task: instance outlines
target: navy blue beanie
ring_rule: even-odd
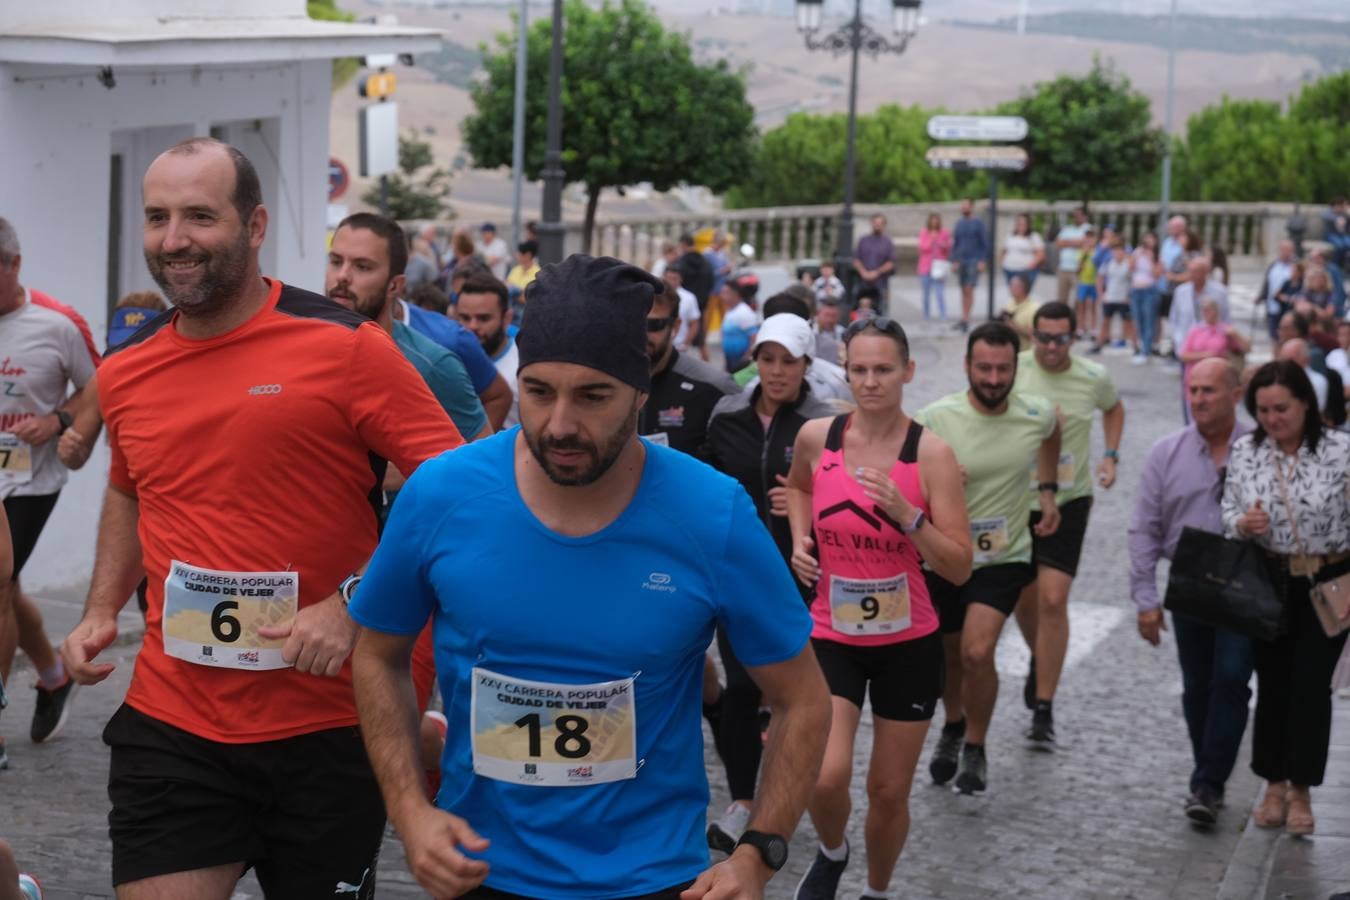
[[[567,362],[596,369],[645,393],[650,390],[650,363],[647,351],[646,319],[656,293],[662,291],[662,282],[635,266],[607,257],[598,258],[577,254],[560,263],[544,266],[526,290],[525,320],[516,339],[519,355],[518,372],[537,362]]]

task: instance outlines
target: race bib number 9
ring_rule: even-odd
[[[0,433],[0,478],[12,483],[26,484],[32,480],[32,451],[29,445],[11,433]]]
[[[1065,452],[1060,455],[1057,471],[1056,481],[1061,491],[1065,491],[1072,487],[1076,473],[1074,454]],[[1037,464],[1033,462],[1030,468],[1030,479],[1032,492],[1036,491],[1040,483]]]
[[[260,627],[279,625],[294,617],[298,611],[299,579],[298,572],[233,572],[204,569],[173,560],[165,585],[162,635],[166,654],[199,665],[248,670],[265,670],[290,667],[281,657],[285,639],[264,639],[257,634]]]
[[[903,573],[890,578],[866,580],[831,576],[830,587],[831,621],[832,628],[841,634],[854,635],[883,635],[899,633],[911,626],[911,616],[907,574]]]
[[[496,780],[545,787],[587,786],[634,778],[637,772],[634,678],[595,684],[559,684],[516,679],[476,667],[471,671],[472,687],[471,712],[473,766],[476,774]]]
[[[1006,517],[971,520],[970,525],[973,550],[973,561],[977,563],[991,563],[1000,558],[1009,548],[1009,535]]]

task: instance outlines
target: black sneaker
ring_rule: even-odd
[[[799,883],[793,896],[794,900],[834,900],[839,882],[848,864],[848,846],[846,843],[846,855],[843,861],[832,861],[818,848],[814,861]]]
[[[1033,654],[1030,659],[1029,671],[1024,686],[1023,698],[1025,706],[1029,710],[1035,710],[1037,698],[1036,660]]]
[[[7,770],[9,767],[9,759],[7,755],[6,743],[0,740],[0,771]]]
[[[78,684],[68,675],[66,683],[59,688],[49,691],[38,685],[36,706],[33,716],[30,732],[31,740],[35,743],[41,743],[57,736],[66,722],[70,711],[70,702],[74,695]]]
[[[967,744],[962,750],[959,773],[956,778],[953,790],[957,793],[968,796],[981,794],[986,790],[987,764],[984,747]]]
[[[929,770],[935,784],[944,785],[952,779],[957,772],[959,756],[966,728],[965,719],[944,725],[930,762]]]
[[[1219,797],[1211,790],[1202,786],[1194,791],[1187,801],[1185,807],[1185,814],[1192,822],[1202,826],[1213,826],[1217,820],[1217,813],[1220,802]]]
[[[1032,723],[1026,734],[1026,738],[1031,748],[1048,752],[1054,750],[1056,742],[1052,712],[1047,709],[1036,709],[1033,713]]]

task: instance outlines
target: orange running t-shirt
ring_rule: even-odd
[[[408,476],[422,462],[462,443],[462,438],[414,368],[378,326],[321,296],[274,282],[262,311],[231,332],[206,340],[189,340],[177,332],[173,310],[148,323],[99,369],[99,392],[112,452],[110,484],[139,499],[139,535],[149,587],[146,632],[126,701],[139,711],[204,738],[229,743],[261,742],[357,723],[349,662],[334,679],[300,673],[289,667],[248,671],[249,658],[215,652],[232,667],[168,655],[163,630],[165,583],[174,560],[199,570],[235,573],[298,573],[299,609],[331,596],[344,578],[365,564],[377,544],[377,513],[384,459]],[[211,590],[210,575],[196,584],[196,590]],[[235,626],[225,622],[220,633],[229,639]]]

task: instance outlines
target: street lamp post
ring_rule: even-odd
[[[543,184],[541,219],[538,227],[539,241],[539,261],[544,264],[562,262],[564,246],[564,228],[561,212],[564,177],[561,142],[562,128],[563,24],[563,0],[552,0],[552,40],[550,60],[547,123],[547,140],[544,167],[541,173]]]
[[[846,157],[843,204],[836,232],[836,270],[850,285],[854,282],[852,262],[853,258],[854,202],[856,163],[856,114],[860,52],[866,52],[875,59],[883,52],[899,54],[904,52],[917,31],[920,0],[893,0],[893,30],[898,39],[893,42],[865,22],[862,15],[862,0],[855,0],[852,19],[834,31],[817,38],[816,33],[820,30],[824,0],[798,0],[796,7],[798,29],[803,33],[807,50],[825,50],[838,55],[847,52],[851,54]]]

